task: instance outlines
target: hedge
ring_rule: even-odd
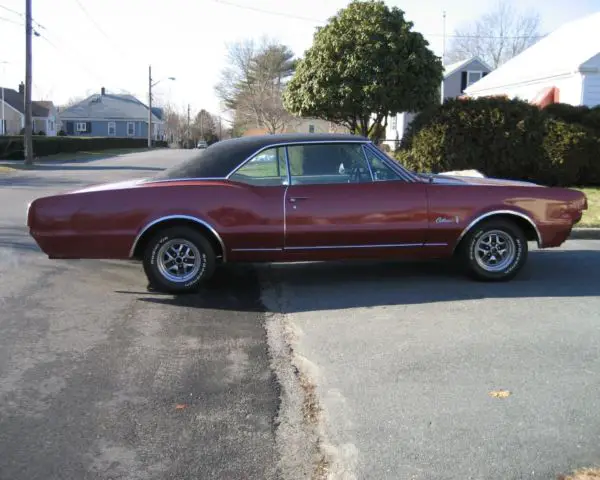
[[[144,148],[147,147],[147,139],[139,138],[97,137],[80,137],[58,136],[53,137],[41,136],[33,136],[33,147],[34,155],[40,157],[62,153],[74,153],[82,151],[101,151],[111,149]],[[24,136],[0,136],[0,159],[20,160],[24,158]],[[159,141],[154,141],[153,145],[157,147],[167,147],[167,142]]]
[[[581,109],[574,107],[556,105],[551,109],[541,109],[524,101],[499,98],[483,98],[479,99],[453,99],[432,107],[418,114],[409,127],[395,155],[398,160],[415,171],[436,173],[451,170],[476,169],[488,176],[524,180],[550,185],[600,185],[600,132],[595,129],[595,122],[600,109]]]

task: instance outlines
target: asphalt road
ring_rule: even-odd
[[[269,308],[283,311],[297,342],[295,349],[317,389],[324,429],[321,440],[327,445],[334,471],[345,470],[346,478],[373,479],[551,479],[577,468],[600,465],[600,241],[571,240],[561,249],[531,253],[529,266],[512,283],[486,284],[469,281],[443,264],[363,263],[339,265],[311,264],[269,267],[262,274],[274,287],[263,294]],[[502,390],[511,392],[507,398],[495,398],[489,393]]]
[[[179,299],[147,293],[145,278],[139,265],[123,262],[81,261],[51,261],[41,254],[28,235],[23,222],[27,203],[37,196],[101,182],[147,176],[188,156],[190,151],[164,151],[75,164],[52,165],[40,170],[0,175],[0,480],[107,479],[275,479],[274,419],[278,408],[278,390],[268,362],[260,292],[254,270],[245,268],[222,272],[204,293]]]

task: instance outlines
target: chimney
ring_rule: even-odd
[[[105,87],[101,87],[101,95],[102,95],[104,96],[106,92],[105,91]]]
[[[19,94],[24,94],[24,92],[25,86],[23,82],[22,81],[19,85],[18,90]]]

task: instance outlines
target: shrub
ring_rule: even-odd
[[[459,169],[477,169],[491,176],[529,178],[536,170],[536,160],[541,154],[541,142],[543,138],[544,115],[539,109],[522,101],[493,98],[485,98],[467,101],[457,99],[449,100],[442,105],[431,108],[416,116],[402,140],[401,150],[410,150],[409,167],[416,170],[436,172]]]
[[[455,99],[428,109],[417,115],[409,127],[395,156],[398,160],[413,170],[437,173],[441,171],[471,169],[477,169],[488,176],[526,180],[550,185],[597,184],[600,180],[600,143],[591,122],[599,117],[600,110],[559,106],[542,110],[524,101],[499,98],[482,98],[463,100]]]
[[[539,182],[549,185],[570,185],[583,183],[587,184],[593,183],[595,174],[592,162],[600,153],[598,140],[589,129],[575,123],[571,124],[553,119],[549,119],[547,123],[547,131],[543,141],[545,157],[544,162],[540,162],[540,167],[535,177]]]
[[[35,156],[41,157],[61,153],[74,153],[82,151],[99,151],[111,149],[132,148],[143,148],[147,147],[147,140],[142,138],[95,137],[79,137],[57,136],[53,137],[41,136],[33,136],[33,149]],[[15,159],[15,155],[18,159],[24,158],[24,153],[23,136],[8,136],[6,137],[0,137],[0,159]],[[156,141],[152,144],[157,147],[167,147],[167,143],[163,141]]]

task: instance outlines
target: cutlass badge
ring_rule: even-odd
[[[456,216],[451,218],[441,217],[437,217],[435,221],[436,224],[445,223],[459,223],[459,218],[460,217]]]

